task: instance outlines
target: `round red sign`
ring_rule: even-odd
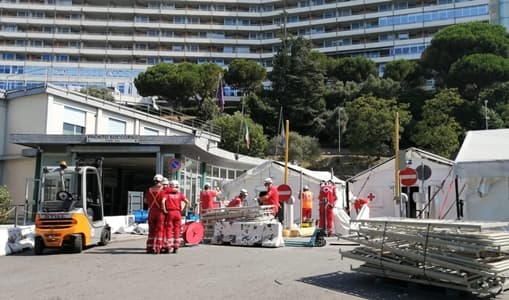
[[[292,193],[291,188],[289,185],[285,184],[282,184],[278,186],[277,189],[279,193],[279,201],[288,201],[290,198]]]
[[[401,184],[404,186],[410,186],[414,185],[417,181],[417,174],[415,170],[411,168],[407,167],[399,172]]]

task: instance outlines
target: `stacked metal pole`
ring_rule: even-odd
[[[353,250],[341,253],[343,257],[347,257],[365,262],[356,271],[384,277],[462,290],[481,295],[500,293],[504,290],[508,281],[509,271],[509,232],[504,231],[509,229],[509,223],[468,222],[440,220],[427,220],[379,218],[367,220],[353,220],[352,225],[351,236],[343,238],[362,245]]]

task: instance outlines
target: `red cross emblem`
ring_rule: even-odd
[[[371,202],[375,199],[375,195],[374,194],[370,192],[368,196],[367,197],[370,201]]]

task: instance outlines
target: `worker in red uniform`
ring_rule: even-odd
[[[259,197],[259,203],[261,203],[261,205],[273,205],[272,213],[274,217],[276,217],[279,209],[280,208],[279,197],[279,193],[276,187],[274,185],[273,187],[273,182],[271,178],[266,178],[264,181],[264,186],[266,187],[267,193],[266,195]]]
[[[207,210],[213,208],[213,202],[214,200],[221,192],[217,186],[215,190],[211,190],[211,186],[210,183],[205,183],[204,188],[204,189],[200,194],[200,215],[204,213]]]
[[[144,202],[147,206],[149,211],[148,214],[148,237],[146,243],[146,253],[159,253],[160,249],[161,241],[157,240],[158,233],[163,230],[165,224],[161,222],[161,215],[164,218],[160,205],[162,199],[163,193],[163,185],[162,187],[163,176],[157,173],[153,178],[153,185],[147,189],[144,195]]]
[[[303,192],[301,193],[302,209],[302,222],[307,222],[311,219],[312,215],[313,198],[313,194],[310,190],[309,192],[309,188],[307,185],[303,187]]]
[[[359,198],[354,201],[354,207],[357,214],[359,214],[360,211],[364,205],[368,205],[369,204],[369,200],[364,198]]]
[[[165,215],[166,224],[165,224],[167,240],[169,244],[167,245],[168,249],[173,249],[172,253],[176,254],[178,249],[180,245],[180,239],[182,216],[182,211],[186,209],[189,203],[189,202],[185,195],[178,190],[178,182],[172,181],[169,188],[162,201],[162,208]],[[184,202],[184,206],[182,206],[182,202]]]
[[[325,230],[327,235],[330,236],[333,234],[333,210],[336,199],[335,188],[333,184],[322,181],[321,183],[319,197],[319,211],[320,215],[319,222],[319,227]]]
[[[228,203],[227,207],[240,207],[242,206],[242,202],[245,200],[248,195],[248,193],[246,189],[241,189],[240,194]]]

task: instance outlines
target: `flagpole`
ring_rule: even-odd
[[[239,130],[239,136],[237,148],[237,156],[240,151],[240,145],[242,141],[242,134],[243,122],[245,122],[244,117],[244,99],[245,98],[241,97],[241,118]]]
[[[394,175],[395,180],[394,189],[394,196],[397,202],[398,200],[400,204],[400,217],[403,217],[402,210],[403,205],[402,200],[400,196],[400,188],[399,167],[399,112],[397,112],[396,111],[394,129],[395,127],[394,136],[394,142],[395,158],[395,162],[394,166],[395,170]]]
[[[278,121],[277,130],[277,137],[279,138],[281,131],[279,130],[283,130],[283,126],[279,126],[283,124],[282,115],[283,117],[283,108],[281,105],[280,110],[280,112]],[[278,143],[277,142],[275,148],[275,152],[274,156],[277,157],[278,151]]]

